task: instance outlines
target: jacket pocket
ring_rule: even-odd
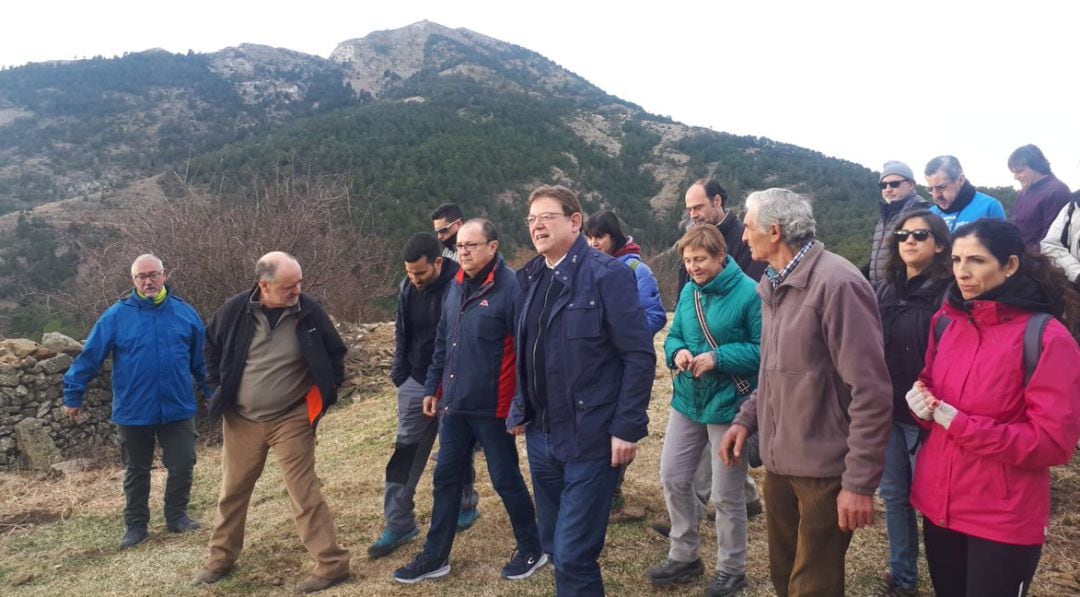
[[[567,336],[571,339],[600,337],[601,323],[601,315],[597,299],[581,297],[568,304],[565,312]]]

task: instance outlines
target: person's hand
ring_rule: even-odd
[[[72,407],[64,406],[64,412],[72,423],[78,423],[78,420],[81,416],[84,410],[83,406],[77,407]]]
[[[749,430],[742,425],[732,424],[722,437],[718,449],[718,454],[721,460],[726,466],[731,467],[741,462],[741,455],[747,439],[749,436]]]
[[[872,525],[874,521],[874,513],[872,496],[861,495],[842,489],[837,498],[838,525],[842,531],[853,532],[859,528]]]
[[[437,407],[438,399],[434,396],[425,396],[423,399],[422,413],[429,418],[434,418],[437,413]]]
[[[526,425],[524,424],[520,424],[509,429],[508,434],[515,436],[519,436],[525,433],[525,429]]]
[[[932,419],[932,414],[926,403],[925,387],[922,382],[916,381],[905,397],[908,405],[910,409],[916,417],[928,421]]]
[[[628,442],[614,436],[611,436],[611,449],[612,455],[611,464],[612,468],[617,468],[621,466],[628,465],[634,458],[636,454],[637,446],[635,442]]]
[[[682,372],[690,368],[693,358],[691,352],[687,349],[680,349],[676,354],[673,360],[676,370]]]
[[[947,430],[955,418],[958,412],[956,408],[946,403],[934,398],[929,407],[932,413],[933,420]]]
[[[714,353],[710,351],[709,352],[705,352],[694,357],[690,366],[691,371],[695,378],[699,378],[707,372],[716,368],[716,358]]]

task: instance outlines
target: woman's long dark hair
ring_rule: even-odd
[[[1019,260],[1018,275],[1028,275],[1040,286],[1051,302],[1051,313],[1063,323],[1075,338],[1080,337],[1080,296],[1067,277],[1064,271],[1046,256],[1034,251],[1026,251],[1018,228],[1011,223],[995,219],[983,218],[965,225],[955,231],[953,240],[974,235],[979,241],[995,258],[1002,265],[1007,265],[1010,256],[1016,255]]]
[[[617,215],[611,211],[605,210],[592,215],[588,219],[584,227],[584,234],[588,237],[602,237],[605,235],[610,235],[612,243],[612,254],[623,248],[628,243],[627,236],[623,233],[621,223]]]
[[[890,251],[888,260],[886,264],[886,279],[890,282],[906,277],[907,266],[900,255],[899,247],[900,242],[894,231],[902,230],[905,223],[915,218],[921,218],[926,222],[937,246],[943,247],[942,251],[934,256],[933,260],[922,273],[928,278],[939,279],[944,279],[952,277],[951,254],[951,243],[948,226],[941,217],[925,209],[919,209],[906,214],[897,224],[888,242]]]

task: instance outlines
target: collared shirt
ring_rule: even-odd
[[[779,272],[776,272],[771,265],[765,271],[770,283],[774,289],[778,288],[791,273],[814,245],[814,241],[812,240],[805,244],[795,255],[791,261]]]

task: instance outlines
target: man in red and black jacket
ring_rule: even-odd
[[[496,229],[488,220],[476,219],[466,222],[458,232],[457,247],[461,269],[443,301],[432,361],[425,384],[424,412],[429,417],[440,416],[439,451],[434,474],[434,496],[430,527],[423,550],[411,563],[394,571],[396,581],[409,584],[450,573],[449,559],[461,504],[462,490],[476,442],[482,443],[494,488],[504,503],[515,535],[516,549],[501,574],[507,580],[525,579],[548,560],[542,551],[533,503],[520,472],[515,438],[507,434],[505,421],[516,391],[514,329],[520,292],[515,274],[498,253],[499,242]]]
[[[302,541],[316,562],[313,573],[296,586],[297,593],[315,592],[346,580],[349,574],[350,553],[338,545],[333,520],[315,472],[315,427],[327,408],[337,400],[336,390],[343,382],[345,346],[322,307],[313,298],[301,293],[302,269],[294,257],[282,252],[271,252],[260,258],[255,267],[257,286],[232,297],[213,315],[207,328],[206,355],[209,385],[215,390],[210,402],[211,415],[223,417],[222,483],[210,546],[210,557],[191,581],[197,585],[217,582],[231,570],[243,547],[245,518],[252,490],[263,470],[267,454],[272,447],[296,515],[295,523]]]

